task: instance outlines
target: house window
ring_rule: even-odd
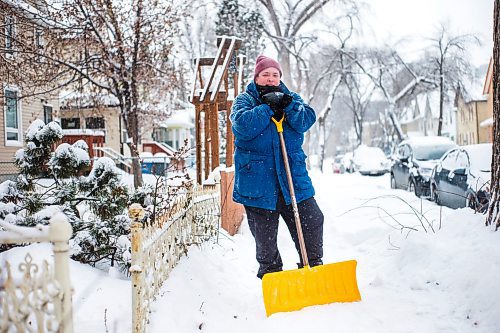
[[[13,51],[15,35],[15,22],[14,18],[10,16],[6,16],[5,19],[5,49],[7,54],[11,56],[13,56]]]
[[[38,27],[35,27],[34,34],[34,42],[37,49],[42,49],[43,47],[43,36],[42,29]]]
[[[85,118],[86,124],[86,128],[89,129],[105,129],[105,122],[103,117],[87,117],[89,118]]]
[[[78,118],[62,118],[61,121],[61,125],[62,129],[80,129],[80,119]]]
[[[44,116],[44,120],[45,124],[46,124],[50,123],[53,119],[53,107],[49,105],[45,105],[43,106]]]
[[[5,133],[6,145],[12,144],[16,144],[16,145],[21,143],[21,121],[19,104],[18,97],[18,92],[15,90],[5,89],[4,94],[5,92],[5,123],[4,121],[5,129]]]

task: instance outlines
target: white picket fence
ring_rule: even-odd
[[[23,244],[39,242],[49,242],[53,243],[54,261],[52,265],[45,260],[40,264],[34,262],[29,252],[17,267],[13,267],[8,260],[0,267],[0,332],[4,333],[17,332],[54,332],[73,333],[72,310],[72,292],[69,273],[69,240],[72,234],[72,228],[64,214],[58,213],[51,218],[49,226],[22,227],[0,220],[0,225],[4,230],[0,232],[0,244]]]
[[[21,279],[16,278],[11,265],[7,262],[0,270],[0,332],[54,332],[73,333],[72,311],[72,292],[69,273],[69,240],[72,234],[72,229],[63,213],[59,213],[52,218],[49,226],[25,227],[16,226],[0,220],[0,227],[6,230],[0,232],[0,244],[23,244],[39,242],[53,242],[54,260],[53,266],[44,260],[42,264],[34,263],[29,252],[25,257],[23,262],[18,265],[18,270],[23,274]],[[186,254],[190,245],[204,242],[217,234],[220,220],[220,184],[209,186],[200,186],[188,189],[185,194],[177,196],[173,204],[164,214],[155,218],[153,223],[143,223],[144,210],[139,204],[133,204],[129,209],[129,214],[132,220],[131,229],[131,250],[132,260],[130,269],[132,284],[132,332],[141,333],[146,331],[151,303],[158,294],[160,288],[181,257]]]
[[[129,214],[133,222],[131,226],[132,240],[131,250],[132,260],[130,271],[132,280],[132,332],[137,333],[146,332],[151,303],[158,294],[160,288],[181,257],[186,254],[190,245],[199,244],[216,235],[218,229],[220,217],[220,184],[212,186],[190,188],[185,195],[178,196],[175,202],[165,215],[156,217],[155,222],[151,224],[141,223],[145,212],[140,205],[135,204],[130,207]]]

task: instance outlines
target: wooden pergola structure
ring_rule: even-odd
[[[238,95],[243,85],[242,77],[244,60],[244,56],[238,56],[237,52],[241,45],[243,40],[230,36],[222,36],[217,38],[217,45],[218,49],[215,57],[201,57],[195,59],[195,72],[189,101],[195,105],[196,157],[197,184],[201,184],[216,167],[220,165],[219,114],[220,112],[226,119],[226,166],[229,167],[233,165],[234,140],[229,117],[234,97]]]

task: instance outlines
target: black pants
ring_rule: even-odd
[[[277,239],[279,216],[281,215],[286,223],[300,257],[300,262],[299,267],[303,266],[302,258],[294,217],[292,205],[286,205],[281,194],[278,199],[276,211],[246,206],[245,207],[249,226],[256,243],[256,258],[260,266],[257,276],[261,279],[264,274],[272,272],[281,271],[283,264],[277,245]],[[323,248],[323,228],[324,216],[313,197],[299,203],[298,207],[302,230],[305,242],[308,259],[311,267],[322,264]]]

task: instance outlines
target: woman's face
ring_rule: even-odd
[[[258,76],[255,78],[255,82],[257,85],[266,86],[278,86],[280,82],[280,74],[279,70],[273,67],[269,67],[260,72]]]

